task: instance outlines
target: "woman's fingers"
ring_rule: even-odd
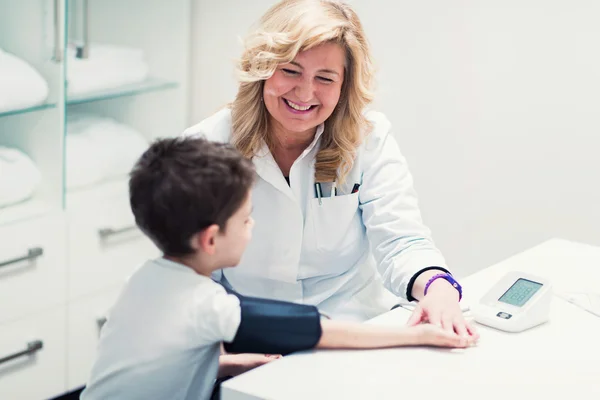
[[[436,309],[430,309],[426,311],[427,317],[427,319],[429,323],[438,327],[443,328],[443,325],[442,316],[441,312]]]
[[[470,336],[471,336],[476,340],[478,340],[480,338],[480,334],[479,333],[472,323],[467,322],[466,325],[467,330]]]
[[[453,321],[453,330],[460,336],[470,336],[466,322],[462,316],[458,317],[455,317]]]
[[[421,329],[421,344],[430,345],[439,347],[462,348],[468,347],[476,343],[477,339],[476,337],[467,335],[463,336],[458,334],[453,331],[449,331],[441,327],[428,324],[424,324],[412,329]]]
[[[434,342],[430,344],[441,347],[449,347],[462,348],[467,346],[468,342],[466,338],[458,335],[453,331],[449,331],[440,327],[434,326],[430,327],[435,330],[434,333]]]
[[[413,312],[407,323],[408,326],[415,326],[423,322],[423,320],[425,316],[423,308],[419,305],[417,305],[413,311]]]
[[[455,332],[454,325],[454,320],[452,316],[445,314],[447,315],[444,315],[440,318],[441,322],[441,327],[445,330],[449,332]]]

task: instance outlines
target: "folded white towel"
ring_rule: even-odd
[[[38,169],[31,159],[25,154],[17,149],[0,146],[0,208],[19,203],[28,199],[33,195],[39,184],[41,179],[41,175]]]
[[[114,178],[126,176],[142,153],[147,149],[148,143],[144,137],[134,129],[118,122],[113,119],[84,114],[70,114],[67,121],[66,152],[66,173],[67,189],[81,188]]]
[[[24,108],[30,107],[41,104],[47,99],[49,91],[48,84],[38,71],[25,61],[15,56],[0,49],[0,112],[4,112]]]
[[[76,47],[70,44],[67,50],[67,78],[68,82],[67,89],[69,95],[79,95],[98,90],[109,89],[145,80],[149,73],[149,67],[145,60],[143,50],[121,46],[90,43],[88,59],[81,59],[76,57]]]

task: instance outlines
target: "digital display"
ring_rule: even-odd
[[[520,278],[497,300],[514,306],[520,307],[524,305],[543,285],[542,284],[525,279]]]

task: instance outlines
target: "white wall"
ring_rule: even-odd
[[[370,40],[379,69],[377,107],[388,115],[395,127],[395,133],[413,173],[425,221],[433,231],[434,238],[455,271],[466,274],[485,267],[551,237],[560,237],[600,245],[600,41],[600,3],[596,0],[456,0],[353,0]],[[236,90],[232,64],[241,49],[238,39],[274,0],[196,0],[193,24],[195,43],[192,114],[198,121],[232,99]]]

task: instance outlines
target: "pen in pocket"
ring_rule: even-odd
[[[322,205],[322,191],[321,184],[317,182],[317,183],[313,184],[315,185],[315,195],[318,199],[319,201],[319,205]]]
[[[355,183],[351,192],[351,194],[353,194],[357,192],[358,192],[360,185],[361,184],[357,183],[356,184]]]

